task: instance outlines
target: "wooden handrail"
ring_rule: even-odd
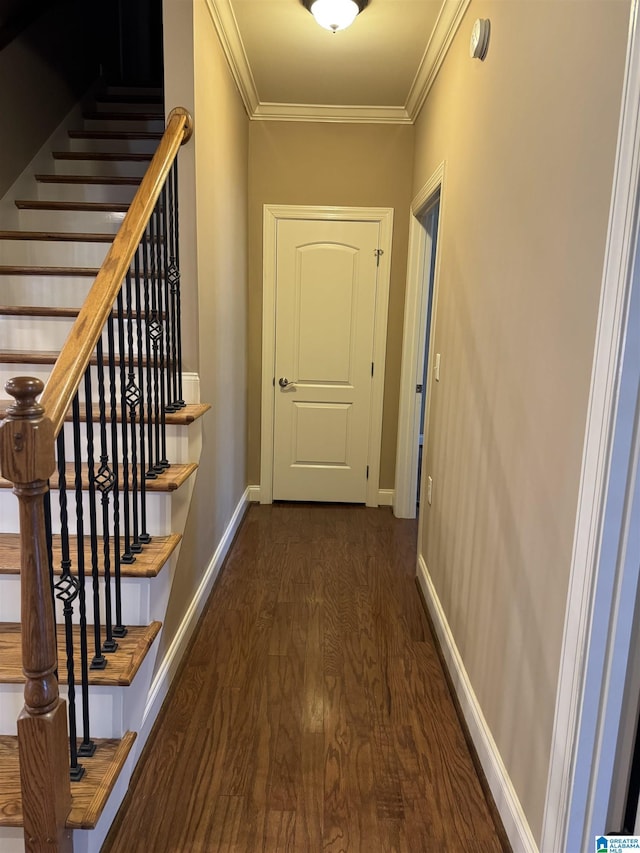
[[[139,244],[180,146],[189,140],[193,131],[193,124],[189,111],[179,106],[169,114],[164,135],[118,231],[50,375],[40,401],[52,425],[55,437],[60,432],[68,409],[85,372]]]

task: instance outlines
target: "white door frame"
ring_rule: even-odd
[[[429,295],[429,276],[426,267],[427,242],[429,237],[421,219],[440,195],[440,209],[438,230],[441,234],[444,199],[445,165],[443,161],[412,201],[411,208],[403,337],[399,408],[395,486],[393,507],[395,516],[401,518],[415,518],[418,469],[418,446],[420,425],[418,421],[419,398],[415,390],[418,355],[424,345],[426,317],[424,309]],[[440,240],[437,241],[435,261],[431,319],[430,350],[434,340],[440,260]],[[430,411],[431,377],[427,373],[427,387],[422,391],[426,396],[426,412]],[[422,449],[427,446],[426,424]],[[431,351],[423,355],[431,364]]]
[[[640,30],[638,26],[639,0],[632,0],[621,112],[590,393],[577,514],[560,665],[546,799],[540,850],[589,850],[595,834],[605,834],[613,755],[618,734],[626,667],[629,654],[629,627],[636,598],[629,595],[630,585],[637,585],[640,556],[638,537],[630,536],[632,517],[638,517],[637,440],[629,426],[628,366],[635,361],[638,338],[627,325],[632,298],[637,301],[640,283],[634,269],[640,202]]]
[[[379,247],[384,252],[380,257],[376,294],[373,358],[375,366],[372,384],[368,458],[369,474],[366,493],[366,506],[379,506],[379,481],[388,307],[390,279],[393,215],[393,208],[373,208],[273,205],[264,205],[263,236],[263,283],[261,461],[260,503],[267,504],[273,501],[273,467],[275,344],[276,274],[277,229],[279,220],[308,220],[377,222],[381,226]]]

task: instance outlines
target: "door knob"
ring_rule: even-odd
[[[278,381],[279,386],[284,389],[285,388],[291,385],[293,385],[296,383],[291,382],[285,377],[281,377]]]

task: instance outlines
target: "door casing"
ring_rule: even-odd
[[[379,506],[379,482],[388,308],[390,280],[393,216],[393,208],[373,208],[275,205],[263,205],[263,286],[262,359],[261,438],[261,465],[260,502],[267,505],[273,501],[273,467],[275,344],[276,273],[277,226],[279,221],[288,219],[379,222],[380,228],[379,248],[383,251],[380,257],[376,295],[373,353],[374,371],[372,382],[368,460],[369,473],[366,492],[366,506]]]

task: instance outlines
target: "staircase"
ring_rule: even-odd
[[[158,145],[165,126],[161,91],[109,89],[84,112],[82,122],[67,129],[63,145],[59,133],[47,169],[38,168],[30,179],[32,191],[14,199],[0,223],[0,373],[0,389],[14,376],[31,376],[45,383]],[[152,538],[132,560],[120,564],[122,597],[120,622],[126,626],[126,635],[117,634],[117,649],[104,653],[105,667],[89,670],[88,712],[95,755],[80,758],[82,778],[71,783],[72,803],[66,826],[74,831],[74,851],[98,851],[118,806],[142,745],[135,740],[148,700],[156,653],[200,451],[200,419],[210,406],[198,402],[197,376],[184,375],[184,405],[166,413],[166,456],[171,465],[148,478],[146,528]],[[0,850],[5,853],[25,850],[16,721],[24,704],[20,620],[20,548],[18,504],[9,481],[0,477]],[[91,565],[91,542],[65,541],[57,514],[60,473],[51,476],[53,571],[59,579],[66,555],[74,566],[82,554],[87,565]],[[62,601],[56,601],[60,696],[67,697],[65,637]],[[101,565],[99,591],[87,576],[85,597],[102,596],[100,607],[106,609],[105,567]],[[70,411],[64,424],[65,442],[74,443]],[[81,488],[88,490],[91,479],[85,453]],[[83,413],[82,421],[100,416],[98,403]],[[71,618],[78,648],[79,620],[77,612]],[[12,401],[0,400],[1,419]],[[117,421],[127,417],[119,407]],[[106,548],[114,552],[112,538]]]

